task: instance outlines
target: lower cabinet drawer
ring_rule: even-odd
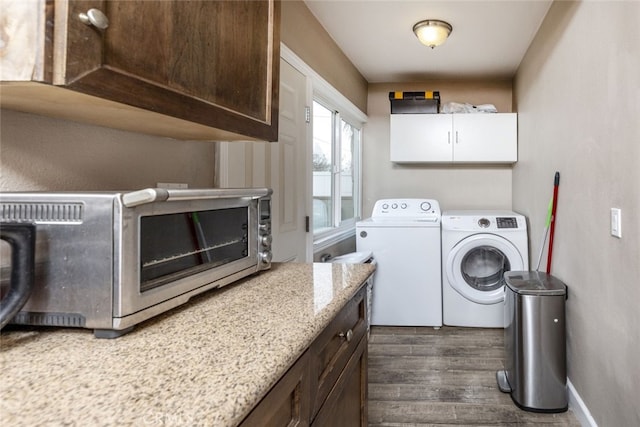
[[[367,387],[368,383],[367,370],[367,348],[368,342],[367,338],[363,337],[357,347],[355,352],[349,360],[347,364],[312,423],[312,427],[367,427],[368,423],[367,412]]]
[[[310,346],[310,375],[312,399],[311,418],[312,420],[324,403],[350,358],[354,353],[362,339],[366,334],[367,324],[366,309],[366,287],[363,287]]]
[[[310,384],[309,377],[309,351],[306,351],[270,391],[260,403],[243,421],[239,426],[244,427],[303,427],[309,425],[310,413],[309,388]]]

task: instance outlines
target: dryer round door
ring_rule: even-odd
[[[481,304],[494,304],[503,301],[504,295],[504,272],[512,270],[523,270],[525,264],[519,251],[510,241],[500,236],[492,234],[476,234],[462,240],[452,248],[447,259],[447,276],[449,284],[466,299]]]

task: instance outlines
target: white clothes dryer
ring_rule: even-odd
[[[372,302],[372,325],[403,326],[442,326],[441,247],[440,221],[441,211],[437,201],[428,199],[385,199],[376,201],[371,218],[356,222],[356,251],[371,251],[377,264]]]
[[[452,326],[504,328],[505,324],[504,315],[504,280],[503,276],[506,271],[517,271],[528,270],[528,235],[525,217],[512,211],[443,211],[442,216],[442,262],[443,324]]]

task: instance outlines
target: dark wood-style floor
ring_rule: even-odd
[[[438,330],[428,327],[374,327],[371,331],[368,360],[369,402],[368,410],[369,426],[396,426],[461,425],[470,426],[483,425],[581,426],[572,411],[559,414],[541,414],[521,410],[513,403],[509,395],[499,392],[494,373],[503,367],[503,330],[497,329],[444,327]]]

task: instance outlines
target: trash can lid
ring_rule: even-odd
[[[354,252],[343,255],[330,259],[330,262],[337,263],[353,263],[355,264],[364,263],[370,259],[371,259],[373,255],[371,251],[363,251],[361,252]]]
[[[566,295],[566,285],[557,278],[544,272],[534,271],[509,271],[504,274],[505,283],[512,291],[520,294],[545,296]]]

